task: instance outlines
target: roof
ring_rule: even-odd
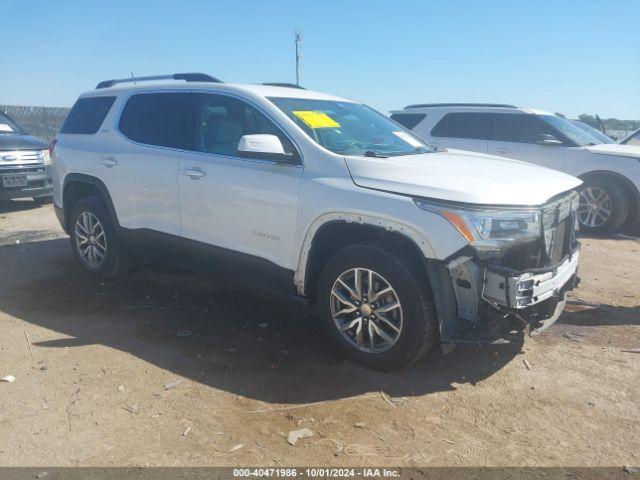
[[[209,90],[221,92],[252,94],[262,97],[302,98],[333,101],[354,102],[351,100],[320,92],[304,89],[294,85],[280,84],[244,84],[224,83],[217,80],[213,81],[198,81],[178,79],[173,80],[168,76],[157,76],[153,77],[145,77],[138,79],[126,79],[115,81],[111,80],[100,82],[99,88],[82,93],[81,97],[107,96],[124,92],[158,90],[171,90],[175,91],[184,90]],[[185,74],[189,75],[203,75],[201,74]]]
[[[390,114],[408,114],[425,113],[432,109],[444,110],[448,112],[477,112],[500,113],[525,113],[539,115],[553,115],[553,113],[546,111],[537,109],[533,109],[506,104],[476,103],[434,103],[430,104],[420,104],[410,105],[401,110],[392,110]]]
[[[405,109],[433,108],[434,107],[488,107],[511,108],[518,108],[514,105],[509,104],[487,103],[428,103],[423,104],[414,104],[406,106]]]

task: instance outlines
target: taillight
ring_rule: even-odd
[[[52,157],[55,145],[57,144],[57,138],[54,138],[50,143],[49,149],[49,153],[50,157]]]

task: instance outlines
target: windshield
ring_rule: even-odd
[[[0,134],[23,133],[22,129],[11,119],[6,115],[0,112]]]
[[[597,139],[600,140],[600,143],[607,144],[617,143],[605,134],[588,124],[578,121],[573,121],[574,124],[583,130],[590,134]]]
[[[433,149],[399,125],[381,114],[362,104],[347,102],[294,98],[268,98],[273,103],[298,125],[316,142],[329,150],[339,154],[380,157],[415,154],[429,152]]]
[[[586,131],[580,128],[570,121],[554,115],[540,115],[540,118],[562,133],[565,136],[579,146],[584,146],[601,144],[603,142]]]

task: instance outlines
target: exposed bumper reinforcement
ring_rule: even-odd
[[[527,308],[554,297],[560,298],[561,294],[565,289],[566,284],[577,276],[579,250],[577,250],[568,258],[555,268],[542,272],[526,272],[514,274],[487,267],[484,270],[484,277],[482,293],[482,298],[486,301],[505,307],[518,310]],[[563,303],[559,300],[558,304]]]

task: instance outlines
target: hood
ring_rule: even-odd
[[[601,154],[619,156],[631,157],[636,158],[640,158],[640,146],[617,144],[599,144],[591,146],[584,147],[590,152],[596,154]]]
[[[44,150],[49,148],[49,145],[45,142],[33,136],[24,134],[0,134],[0,151],[15,150]]]
[[[582,183],[579,179],[557,171],[518,161],[476,153],[456,150],[448,150],[441,152],[385,158],[355,157],[351,156],[345,159],[355,184],[362,187],[408,195],[464,203],[494,205],[541,205],[556,195],[575,188]]]

